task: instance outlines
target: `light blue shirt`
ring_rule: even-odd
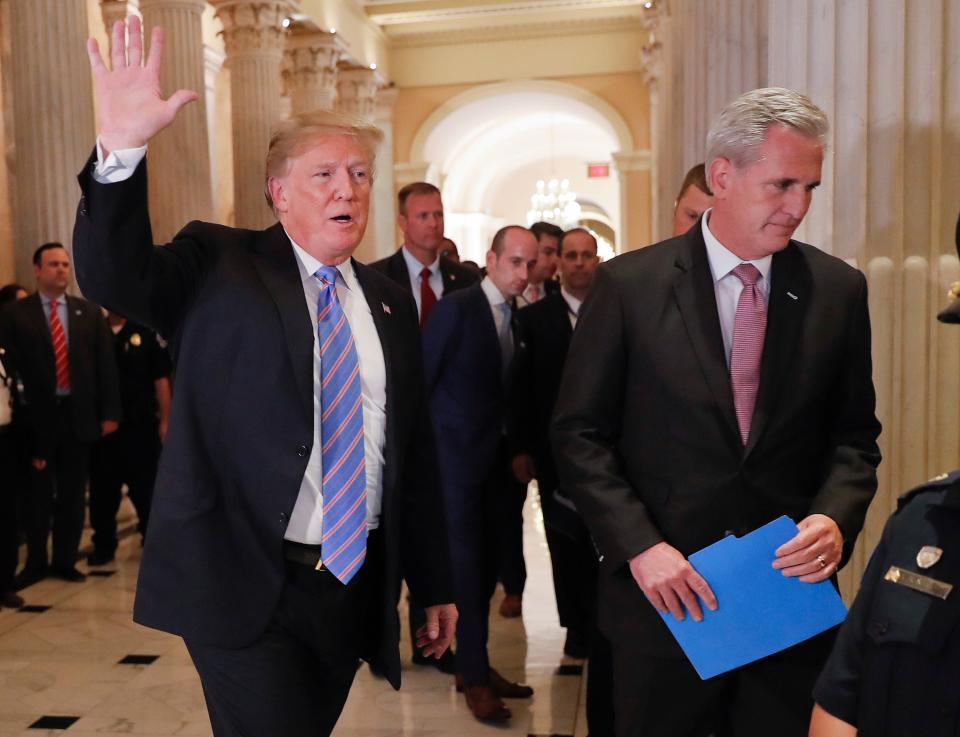
[[[57,298],[57,313],[63,327],[68,351],[70,343],[69,324],[69,313],[66,295]],[[41,292],[38,292],[40,297],[48,329],[50,324],[50,315],[52,299]],[[70,396],[70,390],[63,391],[57,388],[57,396]]]

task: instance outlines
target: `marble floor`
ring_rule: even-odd
[[[131,614],[140,550],[135,535],[123,540],[115,563],[98,570],[80,585],[48,579],[22,591],[28,605],[23,611],[1,610],[0,618],[0,737],[147,735],[187,735],[203,737],[211,734],[198,679],[180,639],[133,624]],[[394,692],[385,681],[374,678],[365,666],[361,668],[334,737],[480,737],[484,735],[555,737],[584,737],[585,731],[583,665],[562,656],[564,633],[558,623],[540,512],[532,493],[525,508],[525,555],[529,573],[522,619],[505,620],[497,612],[501,591],[491,604],[490,662],[506,677],[531,684],[535,691],[533,699],[508,701],[514,717],[507,726],[488,726],[474,720],[461,696],[455,692],[451,678],[431,668],[411,665],[409,641],[400,643],[404,663],[402,691]]]

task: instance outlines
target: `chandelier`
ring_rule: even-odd
[[[540,221],[554,223],[564,229],[568,229],[577,225],[581,216],[581,207],[577,200],[576,193],[569,190],[569,179],[559,180],[555,178],[548,181],[540,180],[536,181],[536,191],[531,197],[531,208],[527,213],[527,225]]]

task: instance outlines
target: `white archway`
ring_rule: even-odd
[[[587,162],[610,162],[613,153],[633,150],[633,138],[623,118],[607,102],[579,86],[561,82],[532,80],[484,85],[455,96],[435,110],[420,127],[411,146],[411,161],[427,163],[427,179],[441,187],[447,216],[447,234],[457,242],[464,257],[479,261],[486,249],[493,232],[507,222],[523,222],[536,179],[556,176],[570,179],[573,190],[601,203],[621,233],[620,182],[615,170],[608,179],[587,180]]]

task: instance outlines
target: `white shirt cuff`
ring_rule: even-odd
[[[146,154],[147,146],[111,151],[104,161],[102,146],[98,137],[96,146],[97,150],[97,163],[93,175],[95,181],[102,184],[118,183],[130,178]]]

